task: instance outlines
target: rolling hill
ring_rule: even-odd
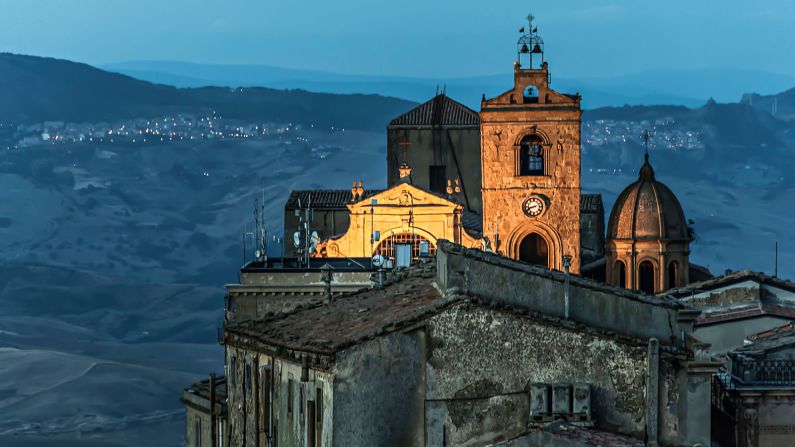
[[[57,59],[1,53],[0,61],[0,122],[34,122],[49,121],[94,122],[138,117],[161,116],[168,113],[201,113],[212,110],[225,117],[258,121],[310,124],[326,127],[333,126],[361,130],[383,129],[384,123],[413,104],[408,101],[376,95],[347,95],[316,93],[300,90],[279,90],[259,87],[243,88],[204,87],[200,88],[179,88],[138,80],[122,74],[108,72],[83,64]]]

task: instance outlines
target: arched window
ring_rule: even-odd
[[[534,175],[544,175],[544,159],[543,140],[536,135],[529,135],[521,139],[519,155],[519,175],[525,176]]]
[[[668,288],[674,288],[679,287],[679,265],[677,261],[670,261],[668,269]]]
[[[523,96],[524,103],[538,103],[539,98],[539,94],[538,89],[534,86],[528,86],[524,89]]]
[[[530,264],[541,265],[548,268],[549,258],[549,254],[548,245],[545,239],[537,233],[531,233],[522,240],[519,247],[519,260]]]
[[[655,270],[653,265],[650,261],[646,260],[646,261],[641,262],[638,268],[639,281],[638,286],[639,290],[644,292],[648,294],[655,294]]]
[[[615,266],[614,280],[616,285],[623,288],[626,288],[626,265],[621,261],[616,261]]]

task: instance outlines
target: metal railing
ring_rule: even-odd
[[[747,385],[765,385],[788,386],[795,386],[795,360],[777,359],[752,359],[738,356],[732,359],[732,374],[739,383]]]

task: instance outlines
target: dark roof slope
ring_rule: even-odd
[[[333,303],[299,310],[292,313],[281,314],[254,321],[247,321],[228,326],[225,331],[225,343],[235,345],[235,336],[251,339],[271,345],[295,350],[325,354],[334,353],[373,337],[401,330],[419,322],[454,303],[440,296],[433,284],[435,270],[430,266],[414,266],[404,279],[390,284],[381,289],[372,289],[337,298]]]
[[[601,194],[581,194],[581,213],[597,213],[603,210],[603,203]]]
[[[471,109],[443,94],[439,94],[430,100],[399,116],[391,121],[389,126],[479,126],[480,122],[478,113]]]
[[[292,191],[285,205],[285,210],[293,210],[297,208],[300,199],[301,206],[305,207],[309,205],[314,209],[346,209],[347,204],[353,203],[353,196],[350,189],[345,190],[337,189],[319,189],[317,190],[302,190]],[[383,190],[365,190],[364,198],[370,197],[384,191]]]

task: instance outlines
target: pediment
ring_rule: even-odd
[[[356,203],[349,205],[351,212],[364,209],[370,210],[372,203],[372,199],[376,201],[376,207],[404,207],[427,206],[436,206],[450,208],[451,211],[456,208],[461,207],[461,205],[455,202],[407,183],[401,183]]]

